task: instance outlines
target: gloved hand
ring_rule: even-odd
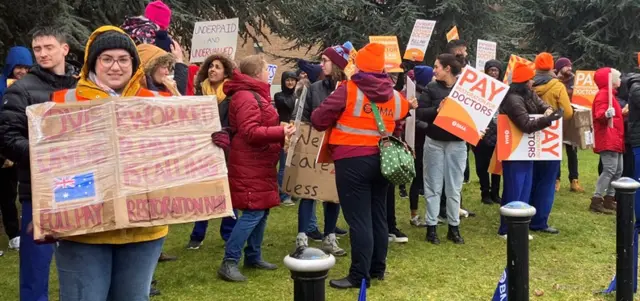
[[[231,144],[230,135],[227,129],[222,129],[221,131],[215,132],[211,135],[212,139],[212,143],[222,149],[226,152],[229,151],[230,145]]]
[[[551,122],[555,121],[563,117],[564,110],[561,108],[559,108],[559,109],[549,115],[544,117],[545,118]]]
[[[605,113],[605,117],[607,118],[611,118],[615,117],[615,112],[614,108],[609,108]]]

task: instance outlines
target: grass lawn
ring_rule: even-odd
[[[397,199],[397,215],[399,226],[411,239],[406,245],[392,244],[389,249],[386,281],[374,281],[368,292],[368,300],[490,300],[506,263],[506,242],[496,235],[499,220],[498,205],[488,206],[480,203],[478,182],[472,167],[472,182],[463,187],[464,206],[478,213],[478,217],[462,220],[461,232],[466,241],[466,245],[458,246],[444,240],[438,247],[424,242],[426,229],[410,227],[408,200]],[[615,217],[592,214],[587,210],[596,179],[598,158],[590,151],[580,151],[579,156],[581,182],[588,192],[581,194],[570,193],[568,187],[566,161],[562,168],[563,179],[561,192],[557,193],[550,224],[562,232],[556,236],[537,234],[530,245],[530,287],[532,300],[614,300],[613,296],[605,297],[593,293],[605,288],[615,272]],[[218,279],[216,273],[223,255],[223,243],[218,234],[218,221],[211,222],[209,234],[202,248],[196,251],[185,250],[192,224],[172,226],[164,248],[165,252],[181,257],[178,261],[160,264],[155,275],[162,295],[153,299],[157,301],[206,300],[293,300],[293,286],[289,271],[282,265],[282,258],[294,248],[297,225],[297,206],[272,209],[263,246],[264,258],[281,266],[276,272],[246,271],[249,281],[241,284],[226,283]],[[6,252],[0,259],[0,300],[18,300],[18,256],[16,252]],[[327,287],[327,300],[357,300],[358,290],[340,291]],[[349,258],[338,258],[338,263],[330,272],[329,278],[345,277],[349,266]],[[58,300],[55,268],[51,269],[50,300]],[[341,246],[350,251],[348,238],[341,238]],[[440,238],[446,238],[446,227],[439,227]],[[7,246],[6,237],[2,236],[0,243],[3,249]],[[346,223],[341,219],[338,225],[346,229]],[[420,200],[420,209],[424,213],[424,200]],[[534,291],[544,292],[541,296],[535,296]],[[311,242],[312,247],[320,244]]]

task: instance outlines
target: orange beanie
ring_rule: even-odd
[[[355,60],[355,64],[358,69],[363,72],[382,73],[384,69],[385,65],[385,46],[381,44],[377,43],[370,43],[358,51]]]
[[[515,84],[528,82],[530,80],[534,77],[535,73],[536,72],[532,69],[526,64],[518,62],[515,66],[513,70],[512,76],[512,80],[511,82]]]
[[[543,52],[539,54],[538,54],[535,59],[535,66],[536,70],[547,71],[548,71],[554,68],[554,60],[552,54],[551,54],[547,52]]]

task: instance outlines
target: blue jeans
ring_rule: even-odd
[[[315,207],[316,201],[311,199],[301,199],[298,211],[298,233],[305,232],[314,232],[317,228],[316,221],[311,222],[313,217],[315,220]],[[324,216],[324,236],[335,232],[336,226],[340,210],[340,205],[336,203],[323,202]],[[313,227],[311,231],[308,230]]]
[[[290,197],[289,195],[283,192],[282,193],[282,188],[285,169],[285,165],[287,156],[287,153],[282,150],[281,149],[280,156],[279,165],[277,177],[278,184],[280,188],[280,200],[281,202]]]
[[[530,200],[530,205],[536,208],[536,213],[532,218],[530,226],[530,230],[543,230],[549,227],[548,222],[549,216],[553,206],[555,195],[555,181],[560,168],[561,161],[535,161],[533,164],[533,173],[532,186]]]
[[[58,243],[55,252],[56,263],[58,271],[60,286],[60,301],[115,301],[119,300],[142,301],[149,301],[149,293],[153,274],[157,264],[165,238],[151,241],[119,245],[103,244],[86,244],[63,240]]]
[[[242,254],[242,248],[246,245],[244,249],[245,257],[245,264],[249,264],[256,263],[262,260],[261,255],[261,246],[264,236],[269,210],[245,210],[242,215],[238,218],[237,222],[226,244],[224,260],[239,262]]]
[[[20,234],[20,248],[19,252],[20,258],[20,301],[48,301],[48,286],[50,267],[54,249],[53,244],[49,244],[39,245],[34,242],[33,235],[26,232],[28,226],[32,221],[32,207],[31,200],[23,200],[22,205],[22,216]]]
[[[502,161],[503,171],[503,180],[504,178],[502,200],[501,206],[516,201],[520,201],[525,203],[529,203],[532,188],[533,178],[533,161]],[[504,219],[501,215],[500,220],[500,224],[498,232],[499,235],[503,235],[507,234],[507,227]],[[548,176],[555,181],[555,177]]]
[[[199,221],[194,223],[194,227],[192,231],[191,238],[192,241],[196,241],[201,242],[205,240],[206,233],[208,226],[208,221]],[[220,234],[222,238],[226,243],[236,223],[236,219],[232,217],[223,217],[220,226]],[[233,211],[237,217],[237,211],[235,208]]]
[[[635,147],[633,148],[635,168],[634,169],[634,178],[636,181],[640,181],[640,147]],[[635,215],[636,221],[635,223],[636,227],[640,227],[640,193],[637,192],[635,195]]]

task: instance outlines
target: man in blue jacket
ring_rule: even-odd
[[[16,205],[17,191],[17,170],[13,163],[0,155],[0,210],[2,214],[3,225],[6,233],[9,239],[9,249],[19,250],[20,238],[18,219],[18,214]],[[0,80],[0,99],[3,95],[5,90],[10,84],[26,75],[33,64],[33,60],[30,50],[24,47],[17,46],[10,49],[6,58],[5,63]]]

